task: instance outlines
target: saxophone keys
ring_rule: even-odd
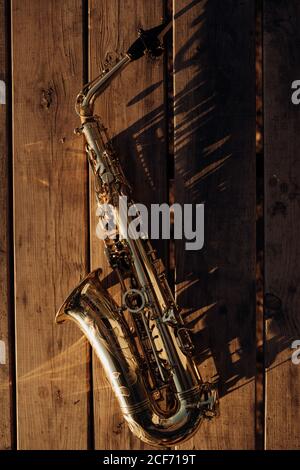
[[[176,318],[175,315],[173,308],[167,308],[164,313],[162,317],[162,321],[165,323],[169,323],[175,326],[178,323]]]
[[[129,312],[133,313],[137,313],[143,310],[145,306],[145,302],[146,300],[143,293],[140,290],[136,289],[128,289],[123,295],[123,305],[125,305]]]
[[[194,349],[195,349],[188,330],[184,327],[182,327],[177,329],[177,339],[180,347],[183,352],[188,355],[193,353]]]

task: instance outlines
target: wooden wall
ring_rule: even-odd
[[[264,85],[265,107],[265,280],[266,301],[265,332],[266,343],[265,350],[266,384],[265,388],[266,410],[266,422],[265,437],[266,447],[270,449],[300,449],[300,367],[291,362],[292,341],[300,339],[300,299],[299,295],[300,273],[299,267],[300,253],[299,243],[300,215],[299,193],[300,181],[299,145],[300,141],[299,126],[299,107],[292,104],[291,97],[291,85],[300,75],[300,63],[298,58],[300,7],[299,2],[275,1],[265,1],[264,10],[264,64],[265,74]]]
[[[0,0],[0,78],[6,85],[6,101],[0,104],[0,269],[0,345],[5,348],[5,358],[0,361],[0,449],[146,449],[129,431],[98,361],[78,329],[70,323],[58,327],[54,322],[55,312],[66,296],[88,271],[98,266],[103,268],[104,282],[117,299],[119,294],[95,234],[96,221],[93,182],[87,164],[82,140],[71,132],[79,123],[74,111],[75,97],[84,82],[98,74],[107,60],[112,61],[131,44],[139,27],[150,28],[170,18],[174,27],[166,39],[166,53],[154,63],[145,58],[133,64],[107,89],[95,109],[108,126],[128,178],[135,190],[135,199],[146,204],[169,201],[170,194],[177,203],[205,203],[205,245],[201,251],[186,251],[182,241],[156,244],[174,283],[174,291],[188,325],[193,329],[197,363],[204,378],[219,382],[220,418],[206,423],[191,440],[178,447],[182,449],[254,449],[257,444],[256,347],[256,250],[255,81],[255,2],[251,0],[81,0]],[[264,37],[265,271],[266,310],[264,324],[264,341],[263,404],[264,448],[300,449],[300,367],[291,363],[291,342],[300,338],[298,278],[300,255],[297,240],[299,218],[298,107],[290,104],[291,82],[300,77],[298,53],[300,10],[297,0],[265,0],[263,13]]]
[[[13,447],[15,433],[13,429],[14,425],[13,412],[15,405],[12,400],[13,362],[12,352],[14,348],[13,323],[12,285],[13,281],[11,276],[12,268],[12,242],[11,223],[12,219],[11,214],[12,208],[10,195],[12,191],[11,176],[11,154],[10,143],[11,139],[10,120],[10,106],[8,100],[10,92],[10,81],[9,44],[7,30],[6,19],[8,19],[8,10],[4,0],[0,0],[0,78],[1,82],[0,101],[0,202],[0,317],[0,388],[1,392],[0,409],[0,449],[9,449]]]

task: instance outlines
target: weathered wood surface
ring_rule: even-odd
[[[12,437],[14,426],[12,411],[12,371],[11,364],[12,328],[11,319],[12,315],[10,297],[10,279],[11,269],[10,256],[12,247],[10,238],[9,211],[9,162],[10,154],[8,106],[8,90],[9,86],[8,59],[7,14],[5,0],[0,0],[0,78],[1,82],[0,101],[0,392],[1,396],[0,405],[0,449],[9,449],[13,446]]]
[[[72,129],[79,124],[74,111],[74,100],[89,66],[89,78],[96,77],[107,59],[112,61],[132,43],[138,27],[148,28],[160,23],[170,1],[160,0],[65,0],[11,0],[12,44],[13,195],[9,195],[10,159],[9,115],[5,104],[0,104],[0,340],[5,342],[5,364],[0,364],[0,449],[12,448],[16,432],[18,449],[139,449],[148,448],[130,433],[97,358],[91,359],[88,344],[74,324],[54,325],[54,315],[62,301],[90,268],[102,267],[104,281],[116,299],[120,294],[95,234],[96,223],[93,178],[89,179],[82,139],[73,136]],[[193,438],[179,447],[187,449],[253,449],[255,437],[255,130],[254,1],[180,0],[173,3],[175,151],[174,201],[181,203],[205,203],[205,242],[202,251],[185,251],[184,241],[176,241],[176,295],[187,322],[193,328],[197,362],[204,378],[219,381],[221,418],[203,425]],[[299,300],[299,176],[298,147],[299,107],[291,103],[291,83],[300,78],[300,67],[298,57],[300,6],[296,0],[264,0],[265,201],[265,280],[266,302],[265,337],[265,445],[267,449],[300,449],[300,366],[291,363],[292,341],[300,339]],[[152,64],[145,58],[133,64],[113,82],[96,105],[96,111],[109,129],[137,201],[147,204],[167,201],[171,159],[166,141],[167,118],[165,57]],[[0,80],[9,81],[8,60],[9,48],[4,9],[10,2],[0,0]],[[12,351],[16,353],[17,422],[14,424],[12,382]],[[15,340],[11,330],[12,288],[15,292]],[[12,280],[10,235],[14,234],[14,287]],[[158,243],[164,261],[168,264],[168,244]],[[89,13],[89,31],[85,21]]]
[[[205,203],[205,237],[204,248],[200,251],[185,251],[184,241],[176,241],[175,263],[176,267],[176,291],[178,303],[184,308],[185,319],[195,332],[194,338],[197,350],[197,362],[205,379],[212,379],[219,381],[220,405],[220,417],[212,422],[206,422],[193,439],[183,444],[180,448],[211,449],[254,449],[255,369],[255,127],[255,25],[254,2],[250,0],[242,2],[227,0],[222,2],[201,0],[192,2],[174,1],[174,59],[175,165],[175,201],[181,203]]]
[[[165,117],[163,71],[163,58],[154,63],[144,58],[129,66],[109,87],[96,103],[96,113],[100,115],[114,140],[114,146],[118,153],[126,175],[134,190],[134,199],[145,204],[166,202],[167,198],[167,167],[165,139]],[[125,52],[137,36],[137,30],[140,26],[146,29],[160,24],[163,16],[163,0],[150,1],[146,0],[127,0],[121,3],[117,0],[90,0],[90,37],[89,44],[90,78],[94,77],[102,70],[106,60],[115,60],[121,52]],[[97,358],[93,358],[94,410],[95,447],[101,449],[139,449],[147,447],[133,436],[125,423],[111,388],[105,379],[102,369]],[[103,253],[102,243],[95,236],[95,226],[96,222],[94,198],[93,179],[91,182],[91,268],[102,267],[104,281],[117,300],[120,292],[114,285],[114,280]],[[158,247],[166,262],[166,244],[161,242]]]
[[[87,261],[87,179],[86,162],[81,141],[73,135],[73,128],[77,122],[74,110],[74,99],[82,83],[82,2],[78,0],[51,0],[47,2],[40,0],[12,0],[13,136],[15,278],[17,397],[17,415],[18,449],[85,449],[88,445],[88,408],[87,393],[89,385],[87,344],[75,326],[70,323],[58,327],[54,322],[55,313],[66,296],[85,273]]]
[[[291,97],[292,93],[291,86],[293,81],[300,78],[299,46],[300,36],[299,24],[300,20],[300,5],[297,0],[285,1],[264,1],[264,92],[265,126],[265,274],[266,308],[265,331],[266,340],[265,347],[266,373],[266,415],[265,440],[267,449],[300,449],[300,403],[299,399],[300,381],[300,366],[292,363],[291,356],[295,350],[291,349],[292,341],[300,339],[300,299],[299,295],[300,275],[300,251],[299,242],[300,220],[299,192],[300,184],[300,169],[299,152],[300,140],[299,127],[300,107],[292,104]]]

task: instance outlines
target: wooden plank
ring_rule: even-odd
[[[14,209],[15,261],[16,347],[17,365],[17,420],[19,449],[86,449],[88,441],[88,348],[76,326],[70,323],[63,326],[54,325],[54,317],[56,311],[66,296],[85,274],[87,262],[87,174],[85,157],[82,153],[82,142],[73,135],[73,129],[77,123],[74,107],[75,98],[82,84],[82,4],[81,0],[49,1],[12,0],[13,64],[13,85]]]
[[[10,256],[11,244],[9,238],[10,231],[9,226],[9,147],[8,126],[9,126],[7,102],[8,98],[9,75],[7,62],[8,58],[7,49],[8,45],[6,25],[7,18],[6,1],[0,0],[0,156],[0,218],[1,222],[0,227],[0,381],[1,385],[0,416],[0,449],[11,449],[13,444],[12,439],[13,426],[12,413],[11,348],[10,336],[11,330],[11,321],[10,288],[9,284],[10,272]]]
[[[265,155],[265,282],[266,300],[265,325],[266,397],[265,444],[267,449],[300,449],[300,403],[299,399],[300,379],[300,366],[292,363],[291,358],[293,351],[291,347],[293,340],[300,340],[300,302],[298,293],[300,280],[300,250],[299,246],[300,214],[299,196],[300,178],[299,147],[300,143],[299,128],[299,105],[293,105],[291,99],[292,92],[291,87],[292,82],[300,77],[299,49],[300,33],[299,29],[300,13],[300,5],[298,1],[269,1],[264,1],[264,63]]]
[[[154,64],[143,58],[130,66],[125,72],[112,83],[101,98],[96,104],[96,113],[101,116],[110,133],[114,138],[114,145],[119,154],[125,173],[134,189],[134,197],[136,201],[147,204],[167,201],[167,193],[165,141],[163,70],[163,59]],[[111,57],[113,61],[119,53],[125,52],[137,36],[137,29],[142,26],[146,29],[160,24],[163,16],[163,0],[150,1],[146,0],[128,0],[121,2],[117,0],[90,0],[90,77],[95,77],[103,67],[105,60]],[[133,436],[127,427],[110,387],[104,378],[100,363],[96,358],[93,363],[95,434],[95,447],[101,449],[138,449],[146,447]],[[95,234],[95,214],[93,180],[91,190],[91,262],[93,269],[100,265],[103,269],[103,275],[107,286],[113,286],[110,290],[117,298],[120,290],[111,284],[110,272],[103,254],[101,245]],[[160,253],[166,254],[166,244],[159,244]]]
[[[195,437],[181,446],[185,448],[206,449],[254,449],[255,411],[255,171],[255,26],[254,2],[250,0],[239,2],[228,0],[221,2],[194,1],[188,4],[184,0],[174,2],[174,28],[175,158],[175,201],[179,203],[205,203],[205,238],[203,250],[197,251],[185,251],[184,241],[176,241],[176,288],[178,304],[183,307],[186,321],[195,330],[194,338],[197,350],[196,358],[204,379],[218,380],[220,397],[220,417],[214,421],[204,423]]]

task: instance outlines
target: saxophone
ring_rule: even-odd
[[[120,235],[123,230],[121,217],[117,216],[117,230],[114,238],[106,238],[104,242],[105,252],[120,284],[122,295],[121,306],[112,298],[101,282],[101,269],[97,269],[86,276],[63,303],[56,316],[57,324],[71,318],[86,336],[102,364],[120,405],[122,413],[132,432],[142,441],[157,447],[174,445],[192,436],[204,418],[211,418],[217,413],[217,393],[215,387],[208,383],[204,383],[193,360],[193,346],[189,332],[184,323],[174,299],[160,261],[148,239],[123,239]],[[81,127],[74,132],[84,135],[86,142],[86,152],[95,177],[95,188],[97,204],[102,207],[109,204],[116,208],[119,196],[127,196],[131,202],[130,189],[105,128],[99,118],[93,114],[93,103],[111,81],[130,63],[147,54],[156,58],[164,51],[159,37],[164,29],[160,26],[146,31],[140,29],[138,38],[119,62],[110,68],[103,71],[99,77],[87,84],[79,94],[76,101],[76,110],[80,117]],[[102,210],[99,220],[105,225],[106,215]]]

